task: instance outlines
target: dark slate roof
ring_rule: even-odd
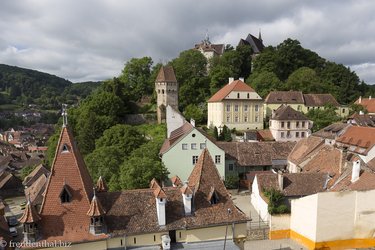
[[[323,106],[330,104],[336,107],[340,105],[334,97],[330,94],[304,94],[305,105],[308,106],[316,107]]]
[[[265,47],[262,40],[261,40],[254,36],[250,34],[249,33],[247,37],[244,41],[244,39],[240,39],[239,45],[250,45],[252,47],[253,51],[255,54],[259,54]]]
[[[304,97],[301,91],[271,91],[267,96],[265,100],[265,103],[270,104],[304,104]]]
[[[286,159],[296,143],[294,142],[275,142],[217,142],[216,144],[225,151],[227,157],[237,160],[237,164],[241,166],[272,166],[272,160],[279,160]]]
[[[272,120],[299,120],[308,121],[308,118],[305,116],[300,112],[295,110],[289,106],[287,105],[281,105],[272,115]]]
[[[375,127],[375,115],[363,114],[354,113],[353,115],[348,118],[348,121],[352,124],[359,126],[362,126]]]

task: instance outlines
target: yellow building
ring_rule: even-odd
[[[208,150],[204,149],[191,173],[187,183],[183,184],[178,177],[174,178],[173,187],[161,187],[155,179],[151,181],[150,188],[112,192],[108,192],[105,183],[102,178],[94,185],[70,131],[68,127],[64,124],[58,143],[55,156],[40,212],[29,202],[20,221],[23,225],[24,240],[21,247],[32,248],[89,249],[114,249],[144,246],[162,246],[168,249],[169,244],[215,241],[219,245],[226,239],[225,244],[233,245],[235,239],[245,238],[247,217],[233,203],[222,181]]]
[[[222,127],[225,125],[231,129],[235,128],[237,130],[263,129],[263,100],[250,86],[243,82],[243,79],[233,81],[233,78],[229,78],[229,83],[212,96],[208,101],[208,120],[207,127]]]
[[[335,98],[330,94],[304,94],[300,91],[271,91],[267,96],[265,100],[264,107],[264,117],[269,117],[272,115],[272,111],[276,110],[283,104],[288,105],[294,109],[303,113],[307,113],[310,109],[324,109],[326,105],[333,105],[336,109],[336,113],[341,117],[347,117],[349,114],[349,108],[345,106],[339,104]]]

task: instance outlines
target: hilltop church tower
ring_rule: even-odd
[[[178,85],[173,68],[174,67],[168,66],[162,66],[155,81],[155,90],[157,94],[157,115],[158,123],[166,123],[166,108],[169,104],[174,109],[178,110]]]

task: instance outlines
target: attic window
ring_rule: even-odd
[[[61,192],[60,197],[61,203],[67,203],[71,202],[72,195],[71,194],[67,188],[68,187],[64,186],[62,191]]]
[[[237,93],[237,97],[239,100],[240,96],[240,93]]]
[[[69,148],[67,144],[63,144],[61,152],[66,153],[64,152],[69,152]]]
[[[215,187],[211,187],[211,189],[208,196],[208,199],[211,205],[217,204],[219,202],[219,198],[214,188]]]

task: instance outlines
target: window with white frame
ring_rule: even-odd
[[[221,162],[221,155],[215,155],[215,164],[220,164]]]
[[[233,165],[232,163],[228,165],[228,167],[229,171],[233,171],[234,169],[234,163]]]
[[[228,104],[226,106],[226,111],[229,112],[230,112],[230,108],[231,106],[232,105]]]
[[[227,115],[226,119],[226,123],[227,121],[229,124],[230,120],[230,115]]]
[[[246,103],[244,106],[244,112],[247,112],[248,110],[248,105]]]
[[[236,124],[238,121],[239,123],[239,118],[236,114],[235,119]]]
[[[205,149],[206,147],[206,143],[200,143],[200,149]]]
[[[244,116],[244,122],[248,122],[248,116]]]
[[[280,136],[281,134],[281,138],[284,138],[285,137],[284,132],[281,132]]]
[[[258,112],[259,110],[259,105],[255,105],[255,112]]]
[[[238,106],[239,108],[238,104],[235,104],[234,109],[235,112],[238,112]]]
[[[184,143],[182,145],[182,150],[188,150],[188,144]]]
[[[197,155],[193,155],[195,156],[192,156],[192,164],[196,164],[198,160],[198,156]]]
[[[197,144],[195,143],[191,143],[191,148],[192,150],[196,150],[197,148]]]

